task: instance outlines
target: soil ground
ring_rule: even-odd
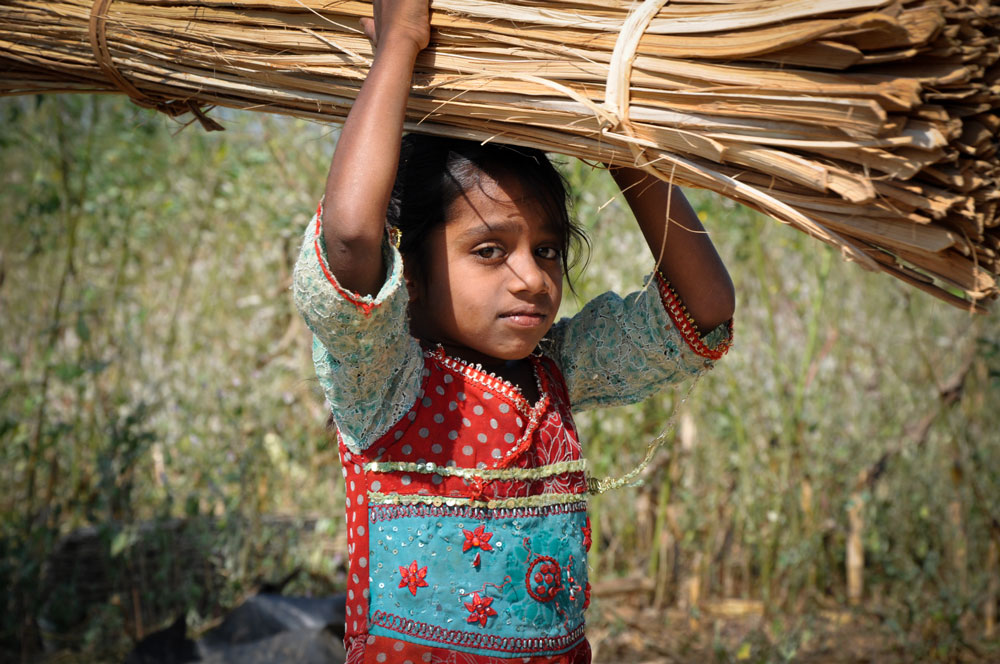
[[[766,617],[763,603],[751,600],[723,600],[704,602],[698,612],[670,608],[660,609],[629,606],[637,600],[634,596],[602,597],[596,601],[588,620],[588,636],[593,649],[595,664],[672,664],[792,662],[806,664],[852,664],[856,663],[905,664],[934,661],[1000,663],[1000,640],[987,643],[951,643],[949,647],[936,651],[926,643],[914,643],[912,638],[907,645],[875,616],[846,610],[823,610],[798,617]],[[928,635],[931,641],[939,641],[941,635]]]

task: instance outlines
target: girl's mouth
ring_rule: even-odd
[[[547,316],[543,313],[531,311],[514,311],[502,314],[499,318],[509,321],[517,326],[526,327],[534,327],[540,325],[546,320]]]

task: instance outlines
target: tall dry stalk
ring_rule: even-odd
[[[948,505],[948,519],[952,535],[950,550],[951,563],[958,592],[963,596],[968,593],[968,567],[967,563],[968,553],[968,541],[965,529],[962,501],[956,497],[951,500]]]
[[[984,637],[988,639],[993,638],[996,634],[997,610],[998,599],[1000,599],[1000,559],[1000,535],[996,532],[991,532],[985,569],[988,580],[984,601]]]
[[[848,535],[846,543],[846,563],[847,591],[848,602],[855,606],[861,603],[864,591],[864,569],[865,559],[863,543],[863,538],[865,525],[864,514],[864,498],[861,490],[855,490],[850,497],[847,510],[848,518]]]

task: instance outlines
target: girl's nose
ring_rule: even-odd
[[[513,274],[511,285],[512,292],[526,292],[534,294],[546,293],[549,289],[548,276],[534,255],[533,251],[517,252],[508,258],[508,264]]]

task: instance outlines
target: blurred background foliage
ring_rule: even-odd
[[[214,111],[228,131],[208,134],[130,105],[123,97],[53,96],[0,100],[0,588],[0,660],[119,661],[134,641],[183,613],[196,631],[246,595],[282,581],[285,592],[324,594],[342,589],[346,549],[340,469],[310,358],[310,338],[289,297],[290,275],[299,240],[320,195],[337,129],[278,116]],[[595,475],[621,475],[636,465],[653,440],[663,443],[641,486],[592,499],[595,661],[630,661],[664,630],[682,634],[670,649],[708,647],[714,661],[794,661],[823,650],[824,625],[871,626],[880,649],[904,661],[987,659],[1000,656],[996,627],[1000,520],[1000,315],[973,316],[846,263],[820,243],[722,198],[690,193],[730,268],[740,297],[734,350],[703,380],[635,406],[582,415],[578,422]],[[574,192],[574,213],[589,230],[595,248],[564,306],[568,314],[598,292],[640,287],[651,264],[607,174],[567,158],[561,165]],[[748,617],[747,628],[729,633],[726,620]]]

